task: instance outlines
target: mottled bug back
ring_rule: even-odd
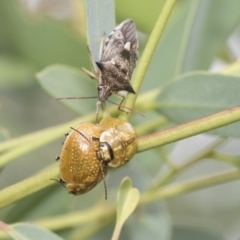
[[[135,92],[130,83],[133,71],[135,67],[138,56],[138,39],[135,24],[131,19],[127,19],[119,25],[112,31],[108,37],[104,46],[100,61],[96,63],[100,71],[99,76],[99,89],[98,87],[99,95],[99,101],[102,102],[106,100],[112,93],[118,93],[122,91],[130,92],[135,94]],[[119,94],[123,97],[126,96],[123,94]]]
[[[114,62],[117,64],[123,64],[128,71],[128,75],[130,79],[131,77],[134,69],[136,65],[136,63],[138,56],[138,38],[136,29],[135,24],[132,19],[127,19],[119,25],[111,32],[106,41],[104,46],[103,51],[100,62]],[[126,51],[124,47],[126,43],[130,43],[129,50],[130,51]],[[121,68],[124,69],[123,65]]]
[[[83,123],[75,129],[70,132],[65,141],[61,152],[59,165],[60,169],[60,174],[61,178],[60,182],[66,187],[69,192],[75,195],[82,194],[87,192],[97,185],[103,178],[103,174],[101,168],[103,168],[104,176],[106,176],[108,168],[103,162],[99,160],[96,153],[99,148],[99,140],[100,136],[103,131],[101,128],[91,123]]]

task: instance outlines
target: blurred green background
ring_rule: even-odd
[[[2,140],[17,137],[71,120],[79,116],[48,95],[41,87],[36,79],[35,74],[51,64],[65,64],[79,69],[83,67],[90,69],[90,63],[86,47],[87,43],[85,25],[83,0],[24,1],[12,0],[0,0],[0,127],[2,134]],[[174,10],[167,28],[149,69],[141,91],[144,92],[171,80],[180,73],[195,70],[207,70],[213,66],[219,67],[239,57],[240,27],[240,5],[238,0],[200,0],[206,4],[195,12],[202,21],[197,23],[203,25],[201,34],[205,35],[200,44],[198,32],[194,33],[192,43],[197,43],[187,46],[198,50],[193,53],[186,54],[183,66],[176,66],[177,59],[182,57],[179,46],[179,34],[188,29],[183,27],[187,11],[194,4],[192,0],[179,1]],[[240,235],[240,182],[237,181],[191,193],[159,203],[155,203],[142,209],[153,217],[148,220],[149,225],[153,227],[151,240],[157,235],[161,239],[186,240],[196,240],[200,239],[211,240],[219,239],[238,240]],[[14,206],[6,208],[0,212],[0,219],[9,223],[20,221],[27,221],[91,207],[96,200],[103,197],[103,187],[100,183],[97,188],[86,195],[75,197],[68,195],[64,189],[57,185],[20,201]],[[0,190],[26,178],[54,163],[55,156],[59,155],[63,138],[30,153],[18,158],[0,171]],[[138,155],[126,166],[116,172],[111,171],[107,178],[107,184],[110,194],[110,203],[123,176],[130,176],[133,180],[133,186],[143,190],[153,182],[155,177],[162,173],[162,160],[153,150]],[[164,1],[115,0],[117,24],[128,17],[135,20],[140,35],[140,54],[159,14]],[[164,148],[176,165],[212,141],[213,137],[204,135],[185,140],[175,145],[170,145]],[[232,168],[226,164],[217,162],[210,158],[196,165],[177,178],[176,181]],[[142,220],[135,215],[129,220],[120,239],[140,239],[139,236],[146,236],[140,231]],[[229,153],[239,155],[239,140],[230,140],[222,150]],[[110,237],[113,226],[109,226],[99,234],[91,239],[105,239]],[[67,239],[74,239],[74,235],[83,229],[74,229],[74,231],[64,230],[57,232]],[[142,122],[155,117],[155,113],[147,113],[144,120],[138,116],[134,116],[135,122]],[[78,103],[88,105],[88,99]],[[155,217],[153,207],[159,210]],[[96,90],[93,85],[93,96]],[[132,238],[128,234],[133,231]],[[204,7],[210,12],[204,12]],[[157,228],[161,233],[155,232]],[[221,14],[217,19],[216,14]],[[217,43],[216,38],[220,39]]]

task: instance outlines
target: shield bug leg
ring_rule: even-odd
[[[89,46],[87,46],[87,48],[91,62],[94,69],[94,73],[93,73],[90,71],[84,68],[82,68],[82,71],[86,74],[92,79],[98,80],[98,69],[96,65],[91,51]]]
[[[101,105],[101,101],[98,100],[96,104],[96,113],[95,122],[97,125],[98,120],[99,110]]]
[[[96,104],[96,116],[95,121],[96,125],[98,122],[98,118],[100,109],[102,105],[102,102],[98,100]]]
[[[56,156],[55,161],[59,161],[60,160],[60,156]]]
[[[104,32],[102,36],[100,41],[99,54],[99,58],[100,60],[103,52],[105,39],[106,37],[106,33]]]
[[[95,73],[97,77],[98,74],[98,69],[96,65],[94,60],[93,55],[89,46],[87,46],[87,48],[91,62],[94,69],[94,73]]]
[[[98,80],[98,78],[95,74],[84,68],[82,68],[82,71],[85,73],[92,79]]]
[[[126,95],[124,96],[120,94],[116,94],[121,97],[122,97],[122,99],[118,106],[118,110],[123,112],[127,114],[128,114],[128,112],[122,109],[124,108],[123,103],[125,99]]]
[[[136,111],[135,109],[129,108],[123,105],[120,106],[120,104],[118,104],[112,101],[108,100],[107,99],[108,102],[118,106],[120,109],[118,110],[126,112],[123,110],[121,109],[124,108],[130,111],[138,114],[143,117],[145,117],[145,115],[140,112]],[[128,113],[128,112],[125,113],[129,114]]]

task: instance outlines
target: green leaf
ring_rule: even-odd
[[[144,81],[143,86],[144,90],[149,90],[161,85],[169,81],[179,73],[176,72],[179,64],[179,57],[181,49],[181,39],[183,38],[184,28],[186,24],[186,15],[190,10],[191,6],[188,1],[183,1],[180,10],[178,7],[178,12],[174,11],[171,16],[171,24],[168,23],[164,31],[164,33],[160,41],[158,46],[152,59]],[[178,3],[176,6],[178,6],[179,2]]]
[[[22,199],[15,203],[11,209],[7,212],[5,216],[0,215],[0,218],[5,219],[3,220],[7,222],[30,221],[36,219],[40,219],[57,213],[59,215],[66,211],[68,204],[68,199],[63,193],[61,188],[57,185],[44,189]],[[56,205],[56,201],[59,203]],[[48,209],[48,211],[44,210]]]
[[[21,223],[10,225],[8,225],[2,222],[0,222],[0,228],[13,238],[13,239],[18,240],[43,240],[43,239],[50,240],[62,240],[62,238],[61,238],[55,234],[45,229],[29,224],[25,223]]]
[[[115,227],[112,239],[114,240],[118,239],[120,235],[121,229],[124,223],[132,213],[136,207],[138,203],[140,198],[140,194],[137,188],[132,188],[132,183],[130,178],[127,177],[122,180],[117,196],[117,218]]]
[[[42,87],[54,98],[77,97],[89,97],[93,96],[97,97],[97,92],[92,80],[85,74],[81,71],[67,66],[61,65],[52,65],[37,74],[37,77]],[[92,99],[82,99],[84,100],[78,99],[58,100],[62,103],[77,112],[83,114],[85,114],[95,110],[96,99],[90,100]]]
[[[185,43],[185,48],[186,50],[182,64],[182,71],[184,72],[197,69],[207,69],[210,65],[217,53],[224,44],[230,35],[239,23],[240,17],[239,13],[240,5],[239,1],[232,0],[228,1],[222,0],[210,0],[208,1],[193,1],[194,3],[191,10],[192,11],[188,17],[189,19],[191,16],[190,22],[185,23],[190,27],[187,32],[186,30],[184,37],[188,39]]]
[[[25,61],[24,59],[8,54],[1,55],[3,56],[0,56],[0,67],[1,71],[0,72],[0,85],[1,89],[4,88],[8,88],[13,87],[11,88],[16,88],[20,86],[23,87],[23,85],[28,85],[32,84],[32,77],[36,69],[31,62]]]
[[[175,226],[173,229],[173,235],[171,239],[174,240],[193,240],[191,239],[198,240],[222,240],[224,239],[219,233],[212,231],[209,230],[209,228],[203,228],[191,226]]]
[[[166,82],[170,81],[183,72],[195,70],[205,70],[209,68],[212,62],[216,57],[221,47],[225,46],[226,40],[240,21],[240,17],[238,9],[240,9],[240,1],[230,0],[231,1],[220,0],[218,1],[214,0],[202,1],[189,0],[185,1],[178,1],[175,10],[171,16],[171,20],[168,24],[164,32],[164,34],[155,53],[146,76],[144,84],[144,90],[151,89],[161,85]]]
[[[99,52],[100,40],[104,33],[109,34],[113,29],[115,25],[115,10],[114,1],[112,0],[85,0],[85,11],[86,17],[87,31],[88,43],[90,46],[91,51],[93,55],[93,57],[97,62],[99,59]]]
[[[31,61],[32,65],[38,66],[39,69],[53,63],[68,64],[77,67],[85,66],[88,59],[88,53],[86,49],[86,43],[81,42],[79,35],[71,25],[67,24],[64,25],[61,21],[55,21],[49,18],[42,19],[31,16],[24,10],[19,1],[0,1],[0,24],[1,38],[7,47],[2,49],[9,49],[9,53],[15,54],[24,58],[28,61]]]
[[[239,105],[240,101],[240,96],[239,92],[240,86],[240,76],[222,75],[213,73],[199,72],[186,74],[177,79],[177,80],[170,83],[163,89],[158,98],[160,106],[160,111],[168,118],[174,122],[179,123],[183,123],[202,117]],[[239,122],[213,131],[211,133],[227,136],[239,137],[240,133],[238,130],[240,126]]]
[[[0,142],[2,142],[7,140],[11,137],[10,136],[8,129],[5,128],[0,126]]]
[[[172,228],[170,216],[168,212],[167,205],[163,202],[156,202],[141,207],[140,209],[141,215],[137,213],[132,215],[130,219],[132,224],[129,227],[132,229],[131,234],[131,239],[171,239],[170,236],[171,236]]]
[[[117,16],[117,20],[122,21],[128,18],[132,19],[137,23],[137,27],[138,31],[142,31],[145,32],[150,33],[155,24],[164,4],[164,1],[155,0],[151,0],[151,4],[150,5],[148,1],[143,1],[139,2],[139,0],[116,0],[115,2],[116,6]],[[147,18],[143,18],[143,15],[147,13],[151,13],[152,14],[148,14]],[[136,5],[137,7],[137,12],[136,9]]]

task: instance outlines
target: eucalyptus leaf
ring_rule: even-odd
[[[194,6],[193,4],[192,14],[191,23],[187,22],[189,27],[188,31],[186,31],[184,36],[185,40],[185,48],[186,50],[182,64],[182,72],[190,71],[198,69],[207,69],[210,65],[217,53],[224,44],[229,36],[233,31],[239,23],[240,19],[239,11],[240,7],[240,1],[231,0],[227,1],[223,0],[212,0],[196,1],[192,0],[198,5]],[[188,18],[191,17],[189,14]]]
[[[49,188],[42,190],[23,199],[14,204],[12,208],[7,212],[6,216],[4,216],[4,221],[8,222],[27,221],[44,218],[49,216],[51,214],[57,214],[59,215],[65,213],[68,206],[68,201],[70,201],[69,196],[62,191],[63,189],[56,185]],[[56,201],[58,203],[56,206]]]
[[[0,126],[0,142],[2,142],[8,140],[10,137],[8,129],[5,128]]]
[[[0,1],[0,24],[1,38],[7,46],[1,49],[9,49],[10,54],[15,54],[22,57],[31,62],[31,65],[35,65],[38,69],[54,63],[66,64],[77,67],[85,66],[88,59],[88,54],[86,48],[86,43],[81,40],[78,33],[68,24],[63,25],[61,21],[56,21],[50,18],[41,19],[33,16],[24,11],[20,1]]]
[[[86,17],[87,31],[88,43],[92,52],[94,60],[98,61],[99,59],[99,49],[101,37],[102,37],[104,33],[109,34],[113,29],[115,25],[115,8],[114,1],[112,0],[85,0],[85,11]]]
[[[132,230],[131,233],[132,239],[171,239],[172,226],[170,216],[168,212],[167,205],[163,202],[155,202],[142,207],[141,206],[138,213],[132,215],[130,219],[131,225],[129,224]]]
[[[225,46],[226,41],[231,33],[233,32],[240,20],[239,10],[240,8],[240,1],[232,0],[227,1],[223,0],[204,0],[200,1],[190,0],[185,1],[179,1],[164,32],[163,36],[152,60],[143,85],[144,90],[151,89],[164,83],[173,80],[173,78],[184,72],[196,70],[208,70],[213,60],[216,59],[217,55],[221,48]]]
[[[240,96],[239,92],[240,86],[240,76],[224,75],[216,73],[196,72],[180,76],[177,80],[166,85],[158,97],[158,102],[160,106],[160,112],[175,123],[184,123],[199,118],[236,106],[240,104]],[[223,127],[212,131],[212,133],[224,135],[225,136],[240,137],[240,132],[238,131],[240,124],[235,122],[227,127]]]
[[[2,221],[0,224],[0,228],[12,237],[13,239],[18,240],[44,240],[42,239],[51,240],[62,240],[62,238],[61,238],[55,234],[45,229],[26,223],[21,223],[10,225],[4,224]]]
[[[61,65],[52,65],[37,74],[37,77],[42,87],[54,98],[79,97],[88,97],[95,96],[97,99],[97,95],[96,87],[94,87],[93,81],[81,71],[67,66]],[[90,100],[92,99],[69,99],[67,100],[58,100],[62,103],[78,113],[85,114],[95,110],[96,99]]]
[[[150,5],[148,1],[143,1],[139,2],[139,0],[116,0],[115,2],[116,6],[117,16],[117,20],[120,22],[130,17],[132,19],[137,23],[137,27],[138,31],[142,31],[145,32],[150,33],[161,11],[164,4],[164,1],[155,0],[151,0],[151,4]],[[146,13],[147,14],[147,18],[143,17]]]
[[[175,226],[173,229],[173,233],[172,240],[204,240],[224,240],[224,239],[219,233],[212,231],[207,228],[198,227],[192,226]]]
[[[186,17],[191,9],[191,5],[189,0],[179,3],[181,2],[176,3],[180,5],[177,12],[174,8],[174,10],[170,20],[169,24],[167,24],[162,37],[152,59],[144,81],[143,86],[144,90],[148,90],[162,85],[166,82],[171,81],[178,73],[179,64],[182,62],[179,58],[182,47],[181,40],[183,38],[184,30],[187,21]]]
[[[139,200],[139,196],[140,196],[139,192],[136,188],[132,188],[132,183],[130,178],[127,177],[123,179],[120,186],[117,199],[117,221],[122,223],[122,225],[134,210]]]
[[[14,88],[23,87],[24,84],[26,86],[32,84],[32,77],[36,69],[31,62],[26,61],[23,59],[9,54],[5,54],[5,55],[0,56],[0,70],[1,68],[0,75],[0,85],[1,89],[6,88]]]
[[[127,177],[122,180],[117,196],[117,219],[114,232],[112,239],[118,239],[122,227],[124,223],[132,213],[136,207],[138,203],[140,198],[140,194],[137,188],[132,188],[132,183],[130,178]]]

